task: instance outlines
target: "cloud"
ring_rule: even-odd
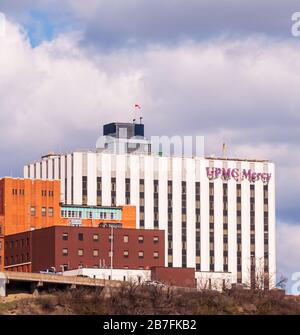
[[[0,126],[1,136],[0,151],[7,154],[9,151],[9,158],[1,164],[1,173],[8,173],[12,168],[15,172],[18,167],[34,154],[36,158],[46,150],[53,148],[57,150],[66,149],[74,145],[79,147],[83,138],[88,138],[90,130],[94,130],[94,137],[89,138],[93,144],[103,122],[109,121],[112,114],[117,118],[122,118],[121,112],[126,105],[129,110],[139,93],[139,71],[122,72],[111,74],[97,65],[76,46],[78,36],[74,35],[62,36],[49,43],[45,43],[36,48],[32,48],[24,32],[17,26],[8,22],[6,36],[0,40],[0,87],[1,91],[0,96],[1,122]]]
[[[217,0],[207,0],[203,1],[193,0],[182,1],[174,0],[158,0],[146,1],[128,0],[118,1],[88,0],[84,2],[77,0],[73,0],[68,2],[78,18],[83,20],[85,25],[88,39],[95,39],[109,45],[132,44],[136,45],[159,41],[166,43],[178,42],[187,37],[196,40],[200,40],[224,34],[239,36],[251,34],[264,34],[274,36],[290,36],[292,13],[298,9],[296,0],[269,0],[263,1],[255,0],[242,3],[238,0],[226,0],[221,3]]]
[[[277,227],[277,253],[278,261],[279,275],[281,274],[288,279],[288,291],[291,292],[293,287],[295,283],[292,279],[292,274],[295,272],[300,272],[300,264],[299,266],[300,252],[299,246],[300,240],[300,225],[294,225],[286,223],[281,222]],[[296,293],[300,295],[300,291]]]
[[[113,49],[126,46],[138,48],[147,46],[149,43],[172,44],[180,43],[187,38],[200,41],[221,35],[237,37],[246,36],[255,34],[291,38],[292,14],[300,9],[297,0],[267,0],[263,1],[257,0],[248,1],[230,0],[223,0],[221,5],[219,0],[188,0],[184,1],[172,0],[119,0],[67,0],[63,1],[53,0],[10,0],[2,3],[0,9],[8,14],[12,18],[31,28],[35,25],[34,19],[31,15],[32,10],[43,12],[47,14],[54,28],[64,29],[80,26],[85,32],[85,37],[81,42],[95,47]]]

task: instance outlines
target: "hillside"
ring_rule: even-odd
[[[139,286],[132,284],[124,284],[120,289],[113,291],[107,289],[104,291],[99,290],[75,289],[67,291],[58,291],[50,293],[43,293],[36,297],[29,295],[13,295],[6,298],[1,298],[0,303],[0,314],[11,315],[55,314],[74,315],[80,314],[87,315],[112,315],[125,314],[129,315],[146,314],[161,314],[182,315],[186,314],[199,315],[208,315],[217,314],[221,315],[246,314],[256,315],[277,314],[300,314],[300,300],[298,297],[284,296],[282,292],[274,291],[266,292],[262,291],[240,290],[232,290],[221,293],[207,290],[199,292],[168,288],[164,289],[156,287],[151,287]]]

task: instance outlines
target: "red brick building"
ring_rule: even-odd
[[[193,288],[196,286],[195,273],[195,269],[193,268],[184,268],[158,267],[155,267],[151,268],[151,276],[152,280],[154,280],[162,282],[172,286],[186,287],[190,287]]]
[[[5,236],[5,260],[4,269],[11,271],[36,272],[45,269],[53,267],[58,271],[62,269],[75,269],[79,267],[110,267],[111,263],[111,248],[113,251],[113,268],[118,269],[149,269],[152,267],[163,267],[165,262],[164,249],[164,231],[160,230],[154,230],[114,228],[83,227],[61,226],[54,226],[46,228]]]
[[[66,226],[70,225],[76,214],[82,214],[84,211],[90,214],[88,217],[80,217],[80,221],[83,226],[92,227],[98,227],[99,224],[105,222],[120,222],[124,228],[136,228],[136,207],[127,205],[116,207],[97,207],[66,205],[61,207],[60,200],[61,192],[60,181],[56,180],[38,180],[14,178],[0,178],[0,271],[4,270],[4,261],[5,257],[3,243],[4,245],[4,236],[52,226]],[[93,212],[97,210],[106,211],[117,212],[121,212],[118,218],[105,217],[101,218],[93,218]],[[65,212],[64,216],[60,215]]]

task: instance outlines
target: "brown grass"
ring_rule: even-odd
[[[231,290],[221,293],[214,291],[206,290],[199,292],[188,290],[182,290],[171,288],[162,288],[151,286],[137,285],[133,283],[125,283],[118,289],[75,289],[63,291],[58,291],[51,294],[42,294],[38,297],[34,299],[23,299],[23,300],[0,304],[0,314],[65,314],[88,315],[137,315],[142,314],[153,315],[157,314],[172,315],[208,315],[257,314],[261,315],[274,314],[300,314],[300,299],[290,297],[270,291],[246,290]]]

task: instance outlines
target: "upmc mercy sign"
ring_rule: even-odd
[[[207,177],[210,179],[214,179],[221,178],[227,180],[232,178],[236,180],[242,180],[247,179],[251,182],[259,181],[260,179],[263,183],[267,183],[270,181],[272,174],[270,173],[259,173],[254,171],[250,169],[245,169],[241,170],[236,168],[235,169],[227,168],[213,168],[207,167],[206,169],[207,173]]]

